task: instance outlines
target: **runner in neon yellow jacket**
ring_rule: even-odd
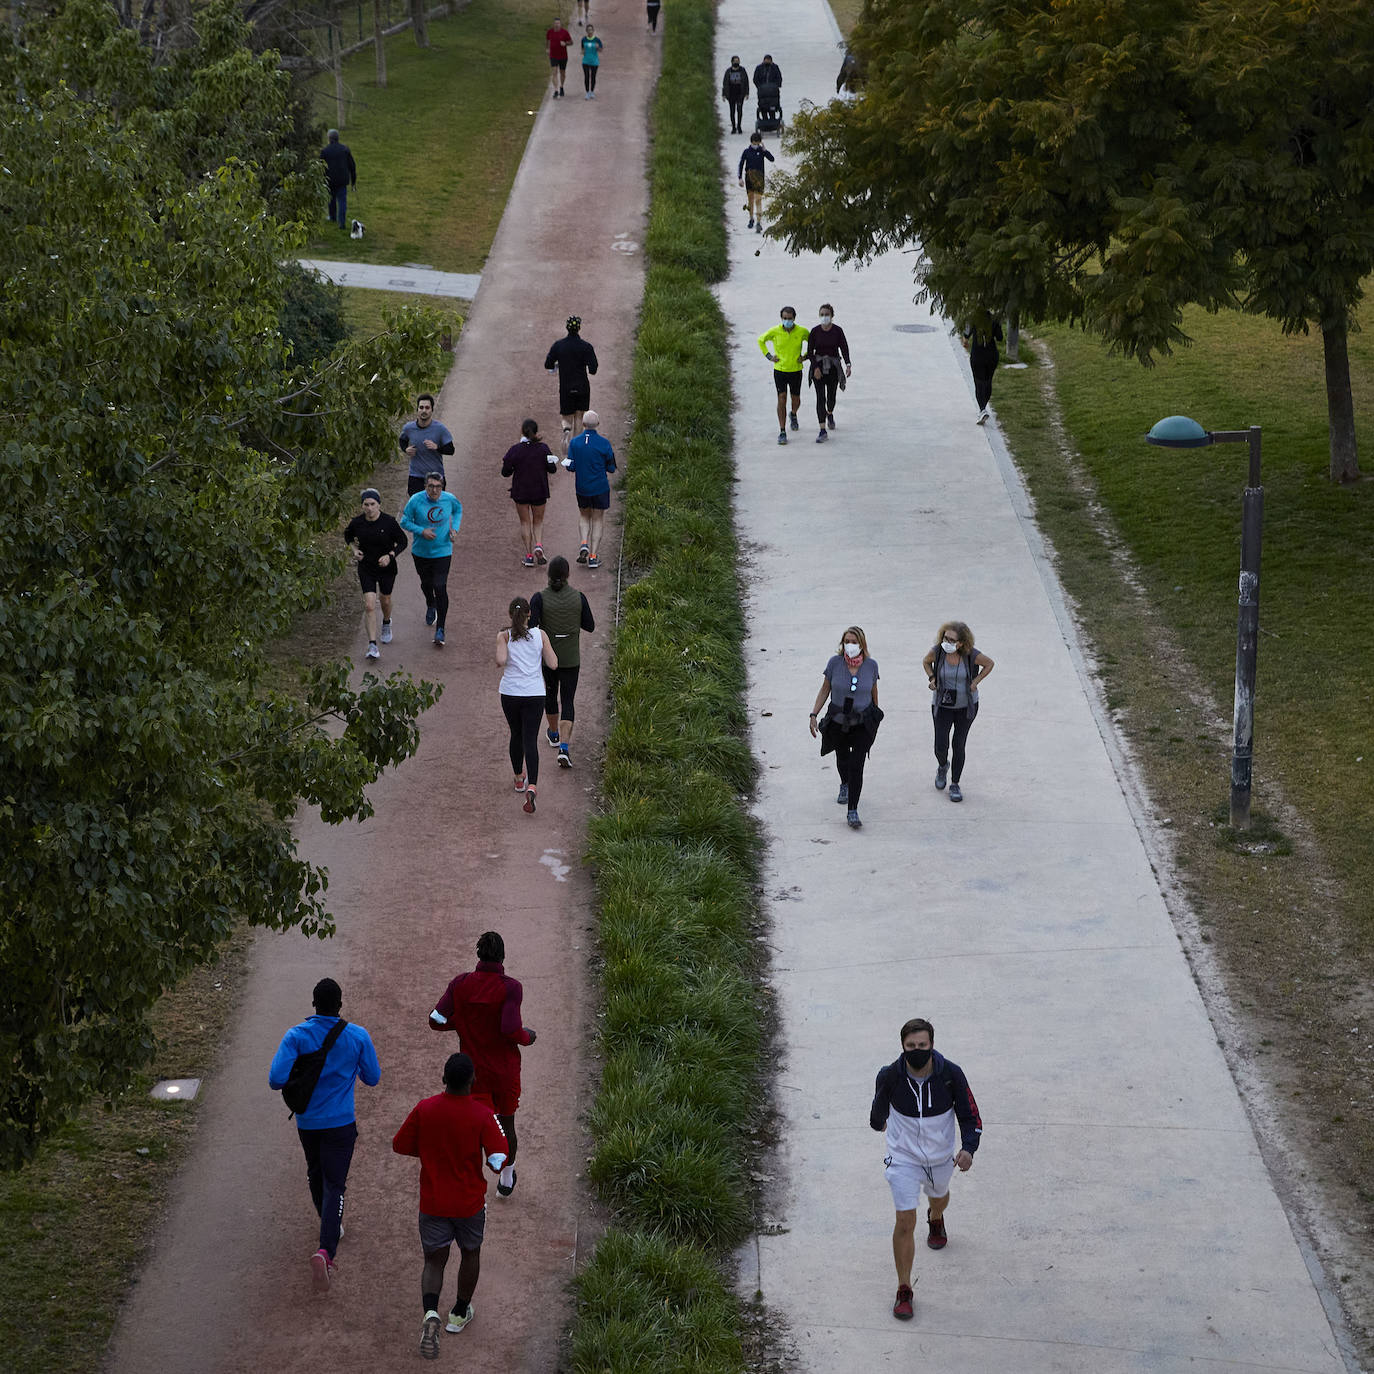
[[[787,393],[791,391],[791,429],[799,430],[798,414],[803,374],[802,355],[810,332],[796,323],[796,310],[786,305],[780,312],[781,322],[758,337],[759,350],[774,364],[774,377],[777,395],[777,414],[779,426],[778,444],[788,443],[786,401]]]

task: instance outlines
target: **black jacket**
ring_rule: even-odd
[[[350,186],[356,187],[357,174],[354,159],[347,145],[340,142],[334,142],[326,145],[321,151],[319,156],[326,164],[328,185],[332,191]]]
[[[759,63],[754,70],[753,79],[755,87],[765,84],[771,84],[780,88],[782,81],[782,72],[775,62]]]
[[[737,68],[733,67],[727,67],[722,80],[722,98],[728,101],[732,100],[742,100],[748,97],[750,88],[749,77],[743,66]]]

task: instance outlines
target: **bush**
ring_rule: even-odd
[[[280,318],[281,333],[292,350],[292,362],[298,366],[310,367],[330,356],[336,345],[348,339],[351,332],[345,318],[343,289],[318,273],[293,262],[282,265],[284,297]]]

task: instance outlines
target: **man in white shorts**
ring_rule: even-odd
[[[903,1055],[878,1072],[869,1126],[885,1133],[887,1155],[884,1162],[896,1212],[892,1246],[899,1284],[893,1314],[904,1321],[913,1317],[912,1269],[915,1255],[915,1234],[921,1190],[928,1198],[928,1247],[938,1251],[948,1243],[943,1218],[949,1199],[949,1185],[955,1167],[967,1172],[981,1140],[981,1118],[962,1068],[933,1051],[933,1025],[921,1017],[905,1022],[900,1033]]]

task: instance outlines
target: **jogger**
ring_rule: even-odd
[[[515,597],[509,605],[510,626],[498,632],[495,654],[497,664],[504,669],[499,688],[502,709],[510,730],[509,753],[516,792],[525,794],[523,810],[534,814],[539,769],[538,738],[545,697],[542,667],[556,668],[557,659],[547,634],[541,629],[532,630],[529,625],[530,605],[524,597]]]
[[[434,641],[436,648],[444,646],[446,617],[449,605],[447,578],[451,562],[452,541],[461,524],[462,508],[457,498],[443,490],[443,476],[436,471],[426,477],[424,491],[415,494],[408,501],[400,519],[401,527],[415,535],[412,553],[426,603],[426,624],[435,626]]]

